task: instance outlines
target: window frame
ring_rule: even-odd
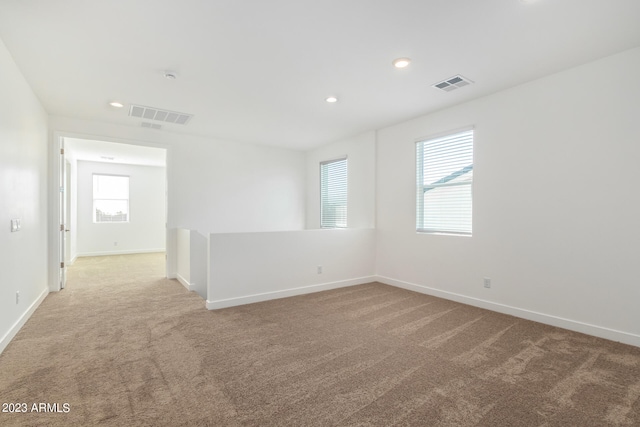
[[[341,229],[348,228],[348,157],[347,155],[319,162],[320,176],[320,229]],[[324,205],[326,198],[324,194],[324,190],[323,167],[337,162],[344,162],[344,220],[343,225],[337,225],[337,215],[333,215],[334,223],[325,224],[325,205]]]
[[[415,178],[416,190],[416,204],[415,208],[416,218],[415,224],[417,234],[461,236],[471,237],[473,233],[473,194],[474,182],[473,173],[475,166],[475,126],[465,127],[420,138],[416,140],[414,149],[416,172]],[[468,214],[469,218],[468,227],[469,231],[453,230],[447,227],[428,227],[425,223],[425,211],[424,194],[428,189],[447,188],[457,187],[456,186],[469,186],[469,201]],[[424,184],[424,147],[427,143],[446,138],[453,138],[466,133],[470,133],[471,145],[471,164],[448,176],[442,178],[438,181],[447,180],[441,183],[437,181],[430,184]],[[449,182],[471,171],[472,173],[469,180],[462,182]]]
[[[130,204],[130,175],[126,175],[102,173],[92,173],[92,222],[95,224],[121,224],[130,223],[131,219]],[[96,177],[110,177],[127,178],[127,198],[107,198],[103,197],[99,198],[96,197]],[[96,208],[96,201],[126,201],[126,220],[118,221],[99,221]]]

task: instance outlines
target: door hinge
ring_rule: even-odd
[[[64,268],[65,267],[64,262],[61,262],[60,264],[60,268]]]
[[[64,226],[62,223],[60,226],[60,231],[64,231]]]
[[[60,150],[60,154],[62,155],[66,154],[64,152],[64,148],[61,148]]]

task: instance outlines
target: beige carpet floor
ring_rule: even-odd
[[[164,279],[162,254],[80,258],[69,271],[68,288],[50,295],[0,356],[0,403],[27,403],[28,413],[0,413],[1,426],[88,426],[97,425],[132,426],[583,426],[640,426],[640,349],[555,328],[376,283],[209,312],[202,299],[175,281]],[[34,404],[49,403],[52,412],[32,412]]]

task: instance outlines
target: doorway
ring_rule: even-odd
[[[63,158],[60,163],[61,201],[61,249],[59,253],[61,258],[60,288],[64,288],[64,280],[67,266],[71,266],[79,257],[166,252],[167,233],[166,228],[167,200],[166,148],[135,144],[74,137],[60,137]],[[116,192],[109,188],[109,182],[127,181],[126,189]],[[116,177],[127,178],[121,180]]]

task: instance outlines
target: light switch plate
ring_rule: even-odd
[[[21,227],[21,220],[19,219],[11,219],[11,232],[15,232],[20,231]]]

